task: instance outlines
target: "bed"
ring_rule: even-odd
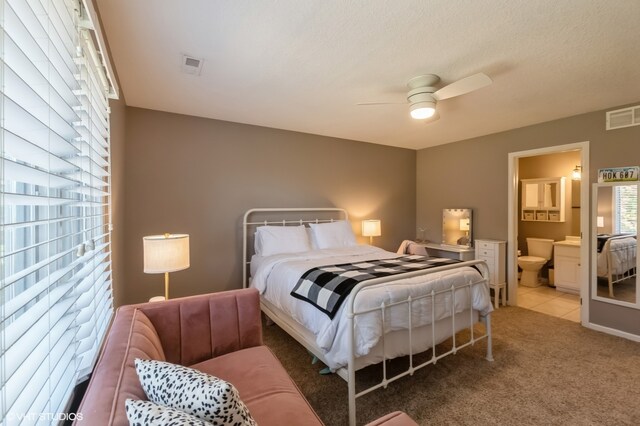
[[[492,306],[488,288],[488,268],[483,261],[456,262],[450,259],[424,258],[420,256],[403,256],[371,246],[355,245],[355,237],[349,235],[348,213],[344,210],[332,208],[306,209],[252,209],[246,212],[243,223],[243,270],[244,286],[256,287],[261,295],[261,308],[268,318],[277,324],[348,383],[349,409],[349,424],[356,425],[356,399],[430,364],[465,347],[486,339],[486,358],[492,362],[491,321]],[[356,392],[356,370],[381,362],[383,376],[380,382]],[[350,289],[346,294],[338,292],[342,284],[336,285],[333,293],[326,293],[326,286],[318,290],[311,277],[334,274],[349,276]],[[388,377],[386,369],[386,360],[408,355],[407,371]],[[435,345],[451,338],[451,348],[438,354]],[[469,338],[462,342],[456,342],[456,333],[467,328]],[[414,362],[414,356],[431,349],[427,361]],[[391,271],[389,276],[377,276],[372,271]],[[351,278],[365,274],[368,279],[357,281]],[[479,322],[484,325],[478,331],[474,325]],[[330,284],[339,279],[331,275]]]
[[[597,239],[597,273],[598,277],[606,278],[608,282],[609,293],[609,297],[614,298],[613,284],[624,281],[628,279],[636,276],[637,270],[636,260],[637,254],[637,241],[634,236],[626,235],[599,235]]]

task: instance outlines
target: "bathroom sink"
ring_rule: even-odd
[[[567,236],[566,235],[565,240],[559,241],[554,242],[554,245],[558,245],[575,246],[579,247],[581,245],[581,241],[579,236]]]

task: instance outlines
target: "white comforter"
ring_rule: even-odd
[[[597,257],[597,275],[601,277],[608,277],[609,267],[612,275],[620,275],[626,272],[636,266],[637,242],[635,238],[631,237],[613,237],[606,241],[601,251]],[[608,261],[608,254],[611,253],[611,265]]]
[[[313,267],[378,259],[394,258],[399,255],[371,246],[358,246],[347,248],[318,250],[302,253],[277,255],[266,257],[253,256],[251,264],[251,286],[257,288],[264,298],[288,314],[316,336],[316,343],[324,352],[331,369],[346,365],[349,358],[349,347],[347,343],[348,321],[345,314],[349,299],[344,302],[333,320],[310,304],[292,297],[290,293],[302,274]],[[371,307],[379,307],[382,302],[387,303],[429,293],[432,289],[439,290],[480,281],[482,277],[475,268],[464,267],[446,271],[432,273],[422,276],[402,279],[364,289],[355,300],[355,311]],[[356,317],[356,356],[366,355],[382,336],[382,316],[377,312]],[[403,304],[387,311],[384,327],[385,332],[408,328],[408,305]],[[412,323],[414,327],[431,323],[431,298],[425,298],[412,304]],[[472,307],[484,314],[491,312],[492,308],[487,286],[481,283],[472,287]],[[449,292],[436,297],[435,320],[450,316],[451,296]],[[469,308],[468,288],[456,289],[456,313]]]

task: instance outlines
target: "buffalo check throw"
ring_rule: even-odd
[[[317,267],[310,269],[302,275],[290,294],[296,298],[311,304],[333,319],[338,310],[353,288],[359,283],[371,279],[389,276],[451,264],[458,263],[458,259],[432,258],[415,255],[406,255],[395,258],[380,260],[375,260]]]

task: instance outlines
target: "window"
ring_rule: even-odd
[[[637,212],[638,190],[636,185],[622,185],[620,186],[614,186],[614,215],[613,213],[614,231],[615,234],[626,233],[637,234]]]
[[[110,161],[108,97],[113,90],[100,55],[94,44],[95,34],[82,26],[91,21],[79,0],[1,0],[2,45],[0,119],[0,307],[2,316],[0,366],[1,391],[0,414],[3,424],[43,422],[56,423],[55,414],[64,411],[73,387],[89,373],[112,314],[110,236]]]

